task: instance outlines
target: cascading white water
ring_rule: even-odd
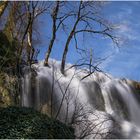
[[[87,74],[82,70],[77,70],[73,68],[66,71],[66,76],[62,75],[60,71],[60,62],[50,59],[49,63],[51,67],[43,67],[43,61],[38,64],[31,65],[36,72],[31,72],[28,67],[24,69],[25,73],[22,82],[22,106],[33,107],[54,117],[65,123],[72,123],[75,129],[75,133],[78,138],[135,138],[140,138],[140,108],[138,103],[133,95],[131,88],[126,83],[121,80],[118,80],[99,72],[96,72],[85,79],[81,81],[80,79]],[[71,65],[67,65],[67,69]]]

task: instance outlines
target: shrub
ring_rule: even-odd
[[[10,107],[6,108],[0,108],[0,138],[3,139],[8,139],[17,138],[22,138],[27,139],[27,138],[31,139],[35,138],[36,139],[43,139],[41,138],[50,139],[72,138],[70,139],[74,138],[74,132],[72,128],[56,120],[54,120],[45,115],[42,114],[30,108],[21,107],[23,108],[15,107]]]

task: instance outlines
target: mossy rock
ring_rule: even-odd
[[[7,108],[0,108],[0,139],[22,139],[20,138],[27,139],[50,139],[73,139],[74,137],[74,131],[70,126],[66,126],[66,125],[56,120],[52,119],[47,116],[40,113],[30,108],[20,107],[9,107]]]
[[[0,107],[14,106],[18,104],[19,100],[18,102],[19,99],[18,90],[18,81],[17,77],[13,75],[13,76],[3,72],[0,72]]]

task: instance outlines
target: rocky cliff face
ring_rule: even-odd
[[[19,85],[17,77],[12,75],[8,75],[7,73],[1,72],[0,75],[0,107],[6,107],[11,105],[15,105],[18,104],[19,97],[19,93],[18,89],[19,91],[18,85]]]
[[[140,82],[132,80],[127,79],[123,79],[123,81],[125,81],[131,88],[134,94],[134,97],[135,95],[137,100],[140,104]]]

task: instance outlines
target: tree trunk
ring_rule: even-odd
[[[72,38],[72,31],[71,33],[67,40],[63,54],[62,60],[61,63],[61,73],[64,74],[65,67],[66,57],[68,50],[69,44]]]
[[[30,65],[31,65],[32,57],[31,59],[32,49],[32,24],[34,23],[31,22],[29,27],[27,35],[28,39],[27,52],[27,61],[29,64]]]
[[[53,25],[52,29],[53,27],[52,32],[53,32],[52,35],[52,40],[51,38],[50,42],[46,55],[46,57],[44,62],[44,66],[49,66],[48,61],[48,60],[50,56],[50,54],[52,50],[54,42],[56,38],[56,30],[57,32],[56,26],[56,22],[59,9],[59,1],[57,1],[57,4],[55,8],[52,16],[53,20]]]
[[[44,63],[44,66],[49,66],[48,61],[48,60],[50,56],[50,54],[52,50],[53,45],[56,37],[55,33],[54,33],[51,40],[47,51],[46,56]]]
[[[66,73],[64,72],[65,70],[66,57],[67,55],[70,42],[75,32],[76,27],[79,21],[79,18],[78,18],[74,25],[74,26],[71,32],[68,37],[68,38],[66,42],[65,48],[63,54],[61,64],[61,73],[64,74]]]
[[[2,1],[0,4],[0,18],[4,12],[4,11],[6,8],[8,4],[8,1],[6,0],[7,1]]]
[[[75,33],[76,28],[80,20],[80,16],[81,10],[82,1],[80,1],[79,8],[77,15],[77,18],[71,31],[67,39],[65,47],[62,58],[61,65],[61,73],[64,74],[65,74],[65,68],[66,58],[68,51],[69,45],[72,38]]]

